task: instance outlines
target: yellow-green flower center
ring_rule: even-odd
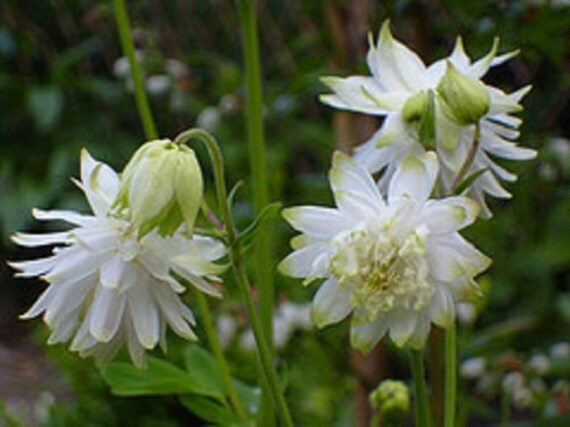
[[[390,235],[389,230],[384,229],[373,233],[369,230],[361,230],[342,236],[335,242],[337,250],[329,263],[329,269],[337,279],[338,283],[351,291],[351,304],[355,310],[363,312],[367,318],[372,319],[381,312],[387,312],[394,309],[421,310],[427,305],[433,293],[433,288],[428,279],[429,269],[425,254],[425,245],[423,236],[418,231],[412,231],[399,238]]]

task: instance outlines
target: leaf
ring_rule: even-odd
[[[487,168],[482,168],[465,178],[457,187],[453,193],[453,195],[457,195],[461,194],[465,191],[484,173],[489,169]]]
[[[257,414],[260,406],[261,390],[259,387],[254,387],[247,384],[236,379],[234,379],[234,383],[238,397],[244,406],[248,413],[253,415]]]
[[[195,415],[206,421],[219,425],[226,426],[239,423],[239,418],[230,410],[219,403],[204,397],[193,395],[182,395],[180,398],[180,402]]]
[[[137,368],[129,363],[123,362],[113,362],[102,369],[101,373],[104,379],[111,388],[113,394],[120,396],[133,396],[179,394],[194,394],[216,398],[220,398],[220,392],[213,389],[211,385],[203,382],[199,375],[193,374],[185,371],[168,362],[149,356],[147,367],[142,369]]]
[[[184,360],[187,371],[187,375],[190,375],[195,381],[199,382],[210,391],[210,396],[215,397],[222,400],[227,393],[217,362],[213,355],[197,344],[191,344],[184,350]]]
[[[45,87],[32,87],[27,94],[27,108],[37,127],[40,132],[47,132],[53,129],[59,120],[63,106],[63,95],[60,88],[53,86],[47,86]]]
[[[252,224],[239,234],[235,244],[244,247],[246,247],[253,242],[263,226],[278,218],[282,205],[281,203],[277,202],[266,206],[252,223]]]

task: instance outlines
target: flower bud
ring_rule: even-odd
[[[465,126],[472,124],[476,124],[488,111],[490,106],[490,97],[484,85],[479,81],[466,76],[461,73],[448,61],[446,72],[439,84],[437,88],[439,94],[444,103],[444,109],[449,116],[460,125]]]
[[[410,402],[409,391],[405,384],[400,381],[390,380],[386,380],[381,382],[377,388],[370,394],[370,402],[372,407],[378,412],[383,423],[388,423],[396,425],[400,425],[409,412]]]
[[[203,183],[201,170],[193,150],[184,145],[177,145],[169,140],[154,140],[146,143],[137,150],[123,171],[120,189],[114,205],[120,210],[128,209],[131,223],[136,227],[140,238],[156,228],[162,236],[171,235],[179,228],[182,223],[186,225],[188,232],[192,232],[193,226],[202,201]]]

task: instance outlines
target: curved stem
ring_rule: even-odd
[[[129,23],[125,4],[125,0],[114,0],[114,10],[123,52],[128,59],[131,76],[133,83],[135,97],[140,118],[142,122],[146,138],[150,140],[158,139],[158,136],[153,119],[148,100],[143,83],[138,63],[137,63],[131,29]]]
[[[455,323],[445,330],[445,402],[444,425],[446,427],[454,427],[455,423],[456,389],[457,391],[456,382],[457,359],[456,350],[456,328]]]
[[[216,140],[207,132],[200,129],[191,129],[182,133],[175,138],[174,143],[181,144],[193,139],[198,139],[207,145],[213,166],[215,183],[219,206],[222,212],[222,217],[227,238],[227,243],[229,250],[229,255],[238,287],[246,306],[256,341],[262,368],[279,411],[284,425],[288,427],[292,427],[293,424],[286,401],[280,386],[278,377],[272,361],[272,353],[269,346],[258,314],[251,295],[251,287],[240,251],[236,244],[237,234],[227,199],[227,189],[225,183],[225,179],[222,154]]]
[[[411,350],[410,353],[410,358],[412,374],[415,390],[415,402],[416,424],[417,427],[430,427],[431,423],[427,395],[427,388],[425,378],[423,356],[423,351]]]
[[[229,398],[232,405],[240,419],[244,420],[247,418],[247,414],[243,407],[238,395],[226,360],[221,347],[218,336],[205,295],[197,289],[194,292],[196,300],[202,316],[202,321],[208,340],[211,349],[218,363],[226,389]]]

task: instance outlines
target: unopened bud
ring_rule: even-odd
[[[120,211],[127,209],[132,225],[137,229],[140,238],[156,228],[161,235],[172,235],[183,222],[190,233],[202,201],[203,183],[201,170],[193,150],[184,145],[177,145],[169,140],[157,140],[146,143],[137,150],[123,171],[121,184],[115,205]]]
[[[448,61],[446,72],[439,84],[437,88],[439,94],[444,103],[445,110],[451,118],[459,124],[465,126],[478,123],[481,118],[488,112],[490,105],[490,97],[488,92],[483,83],[479,81],[466,76],[461,73]]]
[[[370,401],[371,405],[379,414],[382,421],[387,424],[400,425],[409,412],[410,404],[410,398],[408,389],[404,383],[400,381],[390,380],[386,380],[381,382],[377,388],[370,394]]]

